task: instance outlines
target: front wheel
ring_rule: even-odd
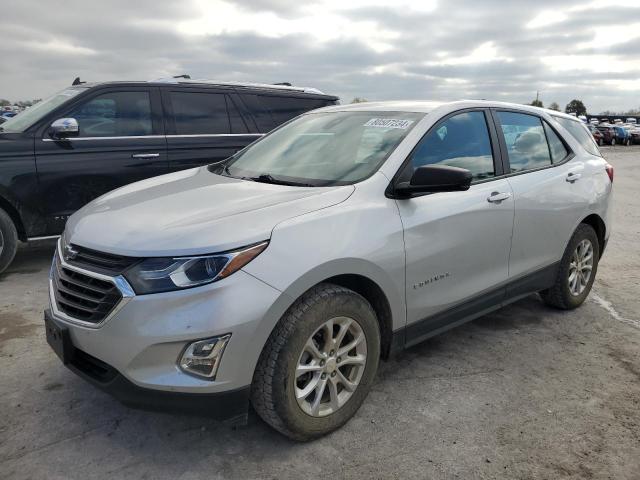
[[[0,274],[9,266],[16,254],[18,245],[18,237],[16,228],[12,220],[4,210],[0,209]]]
[[[294,303],[276,326],[262,352],[253,379],[251,399],[253,407],[264,421],[288,437],[302,441],[313,439],[334,431],[348,421],[357,411],[369,392],[377,370],[380,353],[380,334],[376,315],[370,304],[360,295],[348,289],[332,284],[320,284],[310,290]]]
[[[550,289],[541,292],[541,296],[546,303],[554,307],[567,310],[576,308],[582,304],[591,290],[597,270],[600,252],[598,238],[593,228],[586,224],[580,224],[574,233],[565,250],[559,266],[555,283]]]

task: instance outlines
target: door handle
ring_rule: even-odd
[[[487,199],[488,202],[493,203],[499,203],[510,198],[511,197],[511,193],[505,192],[492,192],[490,196]]]
[[[132,158],[156,158],[160,156],[160,154],[158,153],[142,153],[138,154],[134,154],[133,153]]]
[[[581,174],[580,173],[572,172],[567,173],[566,182],[573,183],[581,178]]]

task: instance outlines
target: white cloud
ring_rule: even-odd
[[[449,54],[439,54],[438,56],[441,60],[434,62],[427,62],[427,65],[457,65],[480,64],[498,61],[511,62],[513,59],[509,57],[499,55],[498,49],[492,40],[487,42],[483,43],[474,49],[467,55],[457,56]]]
[[[541,12],[529,22],[526,24],[526,28],[533,29],[550,26],[559,23],[563,22],[569,18],[567,14],[562,11],[558,10],[545,10]]]
[[[596,49],[605,49],[614,45],[625,43],[635,39],[640,38],[640,22],[632,24],[624,25],[614,25],[596,28],[594,37],[591,41],[578,44],[578,48],[583,49],[591,48]]]
[[[571,71],[582,72],[607,73],[623,73],[640,71],[640,60],[636,59],[624,59],[613,57],[606,55],[557,55],[555,56],[547,56],[541,58],[541,62],[552,70],[558,72],[567,72]]]

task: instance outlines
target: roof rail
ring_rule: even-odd
[[[166,83],[199,84],[217,85],[243,87],[252,87],[270,89],[305,92],[325,95],[325,93],[316,88],[306,87],[300,87],[292,86],[286,82],[274,84],[270,84],[247,82],[223,81],[219,81],[208,79],[193,79],[170,77],[172,78],[159,78],[151,81],[153,82]]]

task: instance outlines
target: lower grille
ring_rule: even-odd
[[[51,286],[57,309],[70,317],[84,322],[96,324],[105,319],[122,299],[122,294],[115,284],[109,281],[96,278],[87,274],[68,268],[61,263],[58,253],[55,254],[51,278],[52,282]]]

